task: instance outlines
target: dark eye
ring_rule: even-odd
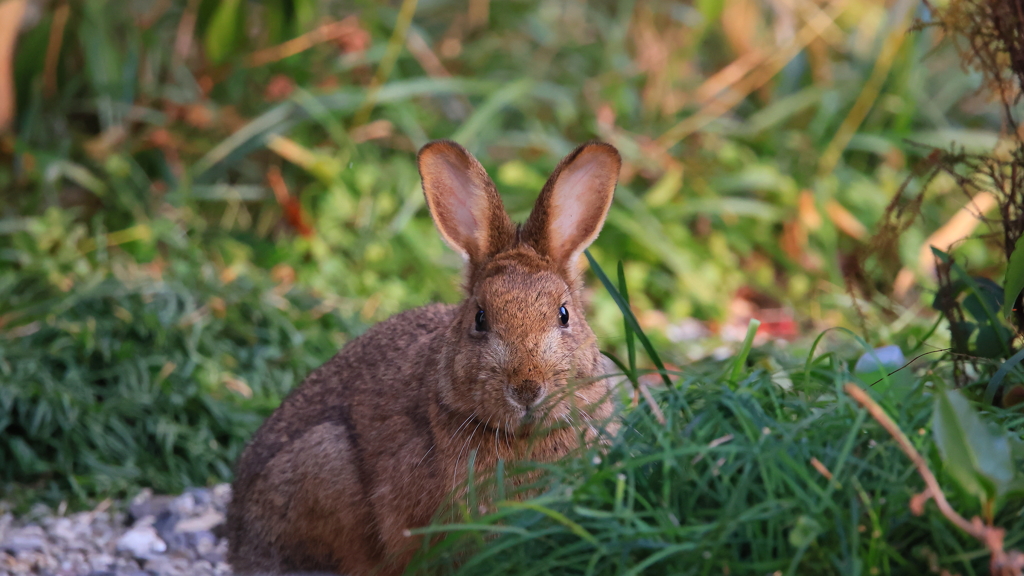
[[[487,322],[486,317],[484,310],[480,309],[477,313],[475,317],[475,327],[476,331],[480,332],[484,332],[488,330]]]
[[[568,324],[569,318],[569,314],[567,309],[564,305],[559,308],[559,318],[562,325],[565,326]]]

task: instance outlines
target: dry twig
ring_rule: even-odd
[[[368,43],[367,34],[359,25],[357,17],[352,15],[338,21],[324,24],[307,33],[277,45],[260,50],[250,55],[247,60],[247,66],[252,67],[257,67],[284,59],[302,52],[322,43],[337,41],[351,37],[359,44]]]
[[[868,394],[865,390],[852,383],[847,383],[844,387],[845,392],[866,409],[869,413],[893,438],[916,467],[926,486],[924,491],[912,498],[910,505],[911,510],[916,516],[923,513],[925,503],[930,499],[934,501],[944,517],[963,531],[976,539],[989,550],[991,555],[990,572],[993,576],[1020,576],[1024,567],[1024,554],[1015,550],[1006,551],[1003,547],[1005,532],[1002,528],[985,524],[977,515],[969,521],[954,510],[947,500],[935,476],[925,460],[898,426]]]

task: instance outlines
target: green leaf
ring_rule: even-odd
[[[207,57],[215,64],[221,64],[228,58],[238,42],[243,25],[243,20],[241,11],[243,4],[242,0],[222,0],[216,9],[206,30],[205,37],[205,45]]]
[[[803,548],[813,543],[822,531],[822,528],[819,522],[809,516],[801,515],[797,520],[795,525],[789,533],[789,541],[792,546],[796,548]]]
[[[1024,248],[1024,236],[1021,236],[1017,241],[1009,258],[1003,287],[1004,291],[1004,296],[1002,310],[1003,317],[1009,317],[1013,309],[1014,305],[1018,297],[1024,289]]]
[[[978,333],[973,351],[975,355],[985,358],[997,358],[1001,357],[1004,349],[1003,346],[1006,342],[1006,339],[1002,333],[1001,327],[993,327],[989,325],[982,325]]]
[[[943,460],[943,465],[964,490],[985,502],[1003,495],[1012,487],[1015,475],[1009,439],[1005,433],[998,436],[992,433],[964,396],[955,390],[938,390],[935,395],[935,405],[933,421],[935,439]]]
[[[1017,352],[1010,358],[1003,363],[991,379],[986,388],[984,395],[984,401],[988,404],[993,404],[996,392],[1006,375],[1014,368],[1019,365],[1024,358],[1024,349]]]
[[[998,310],[1003,306],[1002,295],[1002,290],[997,284],[986,278],[978,277],[972,278],[979,291],[970,293],[964,300],[964,308],[968,310],[976,319],[983,320],[987,318],[986,308],[989,310]]]
[[[708,25],[718,19],[724,7],[724,2],[721,0],[698,0],[695,4],[698,11],[705,20],[705,25]]]

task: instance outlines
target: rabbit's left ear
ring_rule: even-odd
[[[440,140],[427,143],[418,154],[418,165],[429,210],[440,232],[448,244],[475,264],[484,262],[510,243],[515,234],[515,228],[508,216],[495,186],[480,163],[463,147],[452,141]]]
[[[551,258],[556,264],[572,273],[580,255],[596,238],[602,227],[611,204],[621,165],[620,155],[614,147],[605,143],[596,142],[581,145],[563,159],[549,178],[523,228],[523,239],[541,254]]]

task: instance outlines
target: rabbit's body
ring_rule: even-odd
[[[352,575],[400,573],[421,542],[406,531],[428,524],[446,497],[465,480],[469,455],[475,450],[475,471],[491,471],[498,460],[554,460],[577,448],[582,433],[593,437],[594,426],[612,415],[607,383],[597,377],[607,374],[593,335],[583,318],[575,260],[597,233],[610,203],[619,157],[610,146],[597,144],[579,148],[556,170],[525,227],[512,225],[489,179],[472,157],[454,143],[439,142],[425,148],[419,159],[428,203],[443,236],[469,259],[467,298],[457,306],[432,305],[401,313],[370,329],[309,376],[264,423],[240,458],[228,518],[229,558],[237,574],[274,573],[303,570],[332,571]],[[584,204],[571,212],[574,219],[559,218],[567,198]],[[552,221],[583,232],[566,238],[564,231],[552,230]],[[587,205],[594,188],[598,199]],[[571,196],[579,188],[583,201]]]

